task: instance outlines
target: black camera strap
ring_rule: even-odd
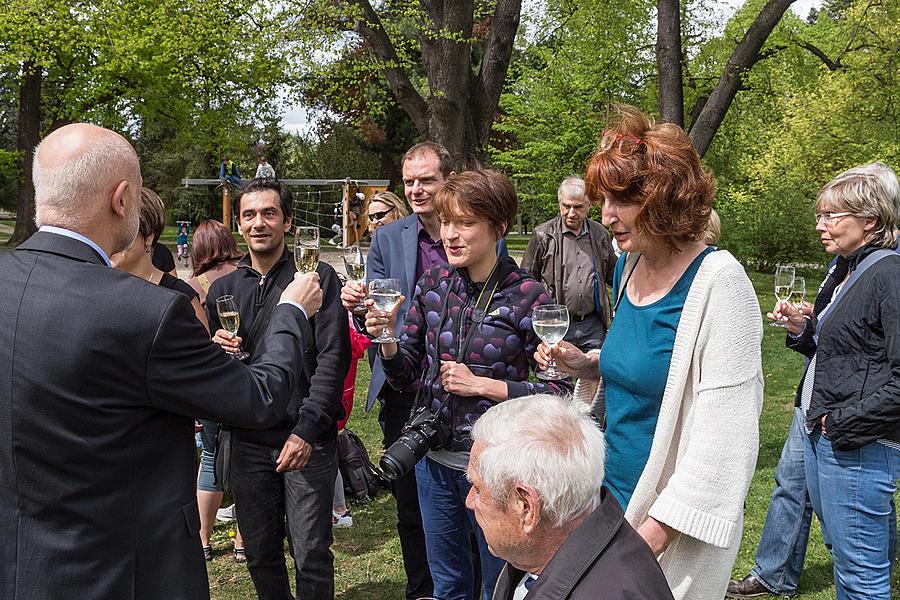
[[[468,347],[475,332],[482,322],[487,314],[487,309],[496,290],[500,283],[500,261],[497,260],[479,295],[472,313],[471,323],[457,355],[458,362],[465,364],[465,357]],[[421,407],[422,395],[440,368],[440,337],[448,317],[450,297],[453,290],[452,280],[442,304],[441,317],[439,323],[435,340],[436,353],[435,360],[431,367],[422,377],[414,406],[414,410]],[[439,415],[455,395],[449,393],[442,402],[438,410]],[[455,267],[448,273],[453,280],[462,281]],[[460,330],[460,335],[463,329],[461,325]]]

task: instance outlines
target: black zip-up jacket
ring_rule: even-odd
[[[344,415],[341,400],[344,382],[350,363],[349,325],[347,315],[340,301],[340,280],[332,267],[321,261],[317,268],[323,293],[322,307],[309,321],[312,332],[312,340],[306,340],[303,364],[296,365],[297,383],[284,418],[274,427],[263,430],[233,428],[234,435],[245,441],[280,449],[292,432],[310,444],[336,439],[337,433],[336,421]],[[238,305],[241,319],[238,335],[246,338],[258,313],[269,293],[281,294],[282,290],[272,283],[281,269],[290,269],[292,273],[296,272],[292,253],[286,247],[283,254],[265,277],[252,268],[249,254],[244,256],[235,271],[213,282],[208,293],[208,298],[214,299],[226,294],[233,294]],[[214,301],[207,302],[207,313],[212,333],[221,328]]]
[[[880,260],[869,268],[844,295],[824,323],[817,344],[813,338],[817,321],[815,317],[809,320],[805,329],[797,338],[788,337],[787,346],[809,357],[817,354],[813,391],[807,418],[808,425],[814,427],[826,415],[825,428],[827,437],[838,450],[855,449],[881,438],[900,442],[900,255],[893,255]],[[816,299],[814,313],[817,317],[830,301],[838,284],[869,254],[881,248],[867,245],[846,257],[839,257],[824,282]],[[796,392],[796,403],[799,407],[803,378]]]

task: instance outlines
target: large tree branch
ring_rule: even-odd
[[[376,54],[384,65],[385,75],[392,90],[399,103],[409,115],[416,127],[423,136],[428,134],[428,115],[427,104],[415,88],[405,70],[400,66],[401,62],[398,55],[379,18],[368,0],[349,0],[363,11],[363,17],[354,22],[353,29],[367,40]]]
[[[489,135],[510,62],[515,38],[519,26],[522,0],[498,0],[491,22],[490,32],[485,47],[481,68],[472,91],[471,103],[474,123],[479,145],[484,143]]]
[[[839,58],[835,61],[831,60],[822,50],[810,43],[803,41],[797,42],[799,46],[807,50],[820,59],[827,67],[831,71],[836,71],[844,67],[841,63]]]
[[[709,147],[731,104],[741,85],[742,75],[752,67],[763,45],[787,9],[796,0],[769,0],[735,48],[727,63],[716,87],[700,113],[690,132],[690,137],[698,153],[703,156]]]

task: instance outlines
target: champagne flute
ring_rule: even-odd
[[[232,295],[224,295],[216,299],[216,306],[218,315],[223,329],[236,336],[240,326],[240,316],[236,301]],[[233,358],[243,361],[249,358],[250,354],[239,349],[237,353],[232,354]]]
[[[369,282],[368,288],[369,296],[374,302],[374,306],[377,310],[390,313],[400,302],[401,291],[399,279],[375,279]],[[379,336],[372,341],[379,343],[395,342],[399,341],[389,329],[386,325]]]
[[[554,304],[535,307],[532,316],[532,325],[535,332],[551,349],[563,339],[567,332],[569,325],[569,315],[566,306]],[[551,360],[546,370],[535,373],[541,380],[556,380],[568,378],[566,374],[558,370],[555,361]]]
[[[790,302],[800,311],[805,301],[806,294],[805,279],[802,277],[795,277],[790,296]]]
[[[365,264],[365,259],[363,253],[358,245],[353,245],[346,248],[343,256],[343,260],[347,274],[351,281],[359,285],[363,285],[366,277]],[[364,315],[367,310],[364,298],[353,310],[354,314]]]
[[[776,269],[774,284],[776,298],[779,303],[787,301],[790,298],[795,278],[795,271],[794,267],[790,266],[779,265]],[[786,327],[781,321],[775,321],[770,324],[777,327]]]
[[[319,228],[314,226],[298,226],[295,231],[295,247],[294,258],[297,271],[303,273],[311,273],[316,272],[318,266],[320,250]]]

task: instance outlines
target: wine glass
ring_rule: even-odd
[[[776,298],[779,303],[787,301],[790,298],[795,278],[795,270],[793,266],[789,266],[779,265],[776,269],[774,282],[775,294]],[[786,327],[781,321],[775,321],[770,324],[777,327]]]
[[[806,293],[805,280],[803,277],[795,277],[791,292],[790,299],[791,303],[800,311],[805,301]]]
[[[389,313],[399,304],[401,293],[400,283],[399,279],[375,279],[369,282],[368,289],[369,296],[374,302],[374,306],[377,310]],[[372,341],[378,343],[395,342],[399,341],[389,329],[386,325],[379,336]]]
[[[236,301],[232,295],[224,295],[216,299],[216,306],[219,319],[223,329],[236,336],[240,326],[240,316]],[[232,354],[233,358],[243,361],[249,358],[250,354],[239,349],[237,353]]]
[[[294,258],[297,271],[303,273],[311,273],[316,272],[318,266],[320,250],[319,228],[314,226],[298,226],[295,231],[295,247]]]
[[[365,264],[365,258],[359,246],[353,245],[346,248],[343,256],[343,260],[347,274],[351,281],[359,285],[363,285],[366,277]],[[364,298],[352,311],[356,314],[365,314],[367,309]]]
[[[566,306],[554,304],[535,307],[532,316],[532,325],[535,332],[551,349],[565,337],[569,326],[569,315]],[[557,369],[555,361],[551,359],[546,370],[535,373],[541,380],[555,380],[564,379],[569,376]]]

